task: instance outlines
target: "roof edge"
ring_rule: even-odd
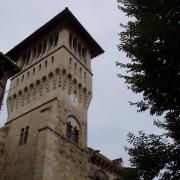
[[[68,7],[64,7],[66,8],[58,14],[31,34],[10,50],[6,53],[6,55],[15,60],[17,56],[18,53],[25,49],[35,41],[41,38],[42,36],[46,34],[54,28],[66,21],[67,22],[71,25],[74,30],[78,32],[87,43],[90,47],[92,56],[92,58],[98,57],[97,56],[102,54],[105,52],[102,48],[93,38],[87,31],[83,26],[71,12]]]

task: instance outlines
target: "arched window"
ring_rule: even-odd
[[[23,128],[21,129],[20,138],[20,142],[19,143],[20,145],[28,143],[27,142],[28,136],[29,126],[25,127],[27,128]]]
[[[76,144],[79,144],[79,133],[80,129],[77,121],[74,117],[70,116],[69,118],[68,116],[66,127],[66,135],[67,139]]]

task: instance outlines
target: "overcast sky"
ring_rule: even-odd
[[[63,1],[59,0],[32,0],[28,1],[22,0],[1,0],[0,5],[0,20],[1,24],[0,29],[0,51],[5,53],[41,26],[52,18],[66,7],[68,7],[86,29],[102,47],[105,51],[104,54],[92,60],[93,82],[93,98],[90,105],[88,121],[88,146],[99,150],[105,155],[111,159],[122,157],[126,165],[129,165],[127,152],[124,151],[124,146],[128,145],[126,136],[129,131],[135,133],[140,130],[143,130],[148,133],[154,132],[159,133],[152,125],[153,118],[149,116],[148,112],[144,113],[138,113],[136,108],[129,105],[128,101],[138,101],[142,96],[134,94],[129,90],[128,91],[123,81],[116,76],[123,71],[114,65],[116,61],[127,61],[127,59],[123,53],[118,51],[117,46],[119,42],[118,37],[118,33],[122,30],[119,25],[121,23],[126,23],[128,19],[122,13],[117,7],[117,2],[113,0],[67,0]],[[4,104],[0,117],[0,127],[6,122],[7,116],[6,108]]]

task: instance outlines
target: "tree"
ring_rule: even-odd
[[[126,69],[126,75],[119,74],[119,78],[124,78],[129,89],[136,93],[142,93],[143,97],[142,101],[133,103],[130,105],[136,105],[139,112],[149,110],[150,114],[164,117],[163,122],[157,121],[153,123],[160,128],[162,128],[167,132],[160,136],[152,135],[146,135],[141,132],[139,138],[129,133],[128,140],[134,146],[130,148],[126,148],[131,156],[130,162],[139,168],[140,177],[147,179],[151,179],[154,177],[163,169],[163,174],[162,178],[175,179],[179,176],[180,178],[180,159],[173,156],[173,154],[180,155],[180,55],[179,51],[180,43],[180,0],[118,0],[119,7],[131,20],[126,25],[120,24],[124,29],[124,31],[120,33],[120,43],[118,47],[120,51],[124,51],[131,60],[130,62],[126,63],[117,62],[117,65]],[[150,164],[146,167],[149,157],[153,158],[154,162]],[[169,137],[172,140],[168,141]],[[162,146],[164,148],[160,151]]]

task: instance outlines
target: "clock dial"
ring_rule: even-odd
[[[71,99],[71,103],[75,106],[79,105],[78,104],[78,100],[75,94],[71,94],[70,99]]]

